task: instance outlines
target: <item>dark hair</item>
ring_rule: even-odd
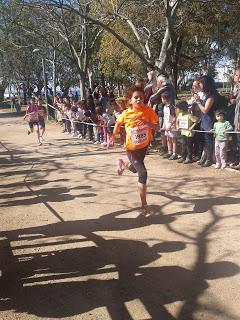
[[[164,99],[170,100],[170,96],[169,96],[168,92],[164,92],[161,94],[161,98],[166,98]]]
[[[96,114],[101,115],[102,115],[102,107],[98,105],[99,106],[96,106],[95,110]]]
[[[71,111],[76,112],[77,112],[78,108],[76,106],[72,106],[71,109]]]
[[[154,68],[153,64],[149,63],[148,65],[147,63],[147,68],[152,68],[150,69],[154,70]]]
[[[134,92],[139,92],[143,93],[143,95],[145,94],[144,89],[140,86],[134,86],[130,87],[130,88],[126,90],[125,95],[128,99],[132,99],[131,98]]]
[[[225,116],[224,112],[220,110],[216,110],[215,112],[215,116],[220,115],[222,115],[224,117]]]
[[[205,94],[210,95],[216,94],[217,92],[214,79],[211,76],[205,75],[203,76],[198,79],[200,83],[201,83],[203,88],[202,89]]]
[[[181,110],[186,111],[188,110],[188,103],[185,101],[181,101],[176,105],[176,109],[177,108]]]

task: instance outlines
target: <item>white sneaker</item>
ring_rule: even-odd
[[[220,169],[221,167],[222,166],[218,163],[215,164],[215,169]]]
[[[225,164],[221,166],[221,169],[224,169],[228,166]]]
[[[104,142],[100,144],[103,146],[107,146],[107,144],[108,143]]]
[[[82,139],[82,135],[80,133],[78,136],[79,139]]]
[[[95,141],[94,144],[96,145],[100,143],[101,142]]]

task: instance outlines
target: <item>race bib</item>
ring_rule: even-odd
[[[44,114],[44,110],[39,110],[38,112],[40,116],[44,117],[45,113]]]
[[[189,129],[188,126],[188,119],[186,119],[182,118],[182,120],[180,117],[179,122],[179,128],[182,129],[188,130]]]
[[[38,115],[38,114],[36,111],[34,114],[30,114],[28,117],[28,121],[31,122],[35,122],[39,120]]]
[[[131,138],[133,145],[137,146],[138,145],[144,144],[148,142],[148,128],[145,126],[139,126],[131,128]]]

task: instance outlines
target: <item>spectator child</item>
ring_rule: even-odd
[[[70,121],[71,125],[71,128],[72,136],[77,136],[77,131],[76,122],[77,118],[76,114],[78,110],[77,106],[74,104],[71,108],[70,112],[68,113],[68,117]]]
[[[221,111],[216,111],[215,115],[217,122],[214,123],[213,130],[210,131],[214,133],[215,139],[215,153],[216,161],[215,168],[217,169],[221,168],[222,169],[226,168],[227,152],[226,153],[227,147],[227,132],[233,130],[233,128],[229,122],[224,119],[224,113]]]
[[[115,119],[113,115],[113,111],[111,107],[107,107],[105,112],[103,113],[103,117],[105,125],[104,124],[106,134],[104,138],[105,138],[103,145],[108,146],[112,144],[112,141],[113,131],[115,123]]]
[[[78,103],[78,108],[76,114],[76,119],[77,121],[75,123],[76,129],[79,133],[78,138],[82,139],[83,137],[83,123],[80,122],[84,121],[84,110],[82,105],[80,104],[82,103]]]
[[[174,160],[178,159],[176,151],[177,145],[176,138],[177,134],[176,127],[176,115],[175,108],[171,101],[169,94],[167,92],[163,92],[161,96],[163,104],[164,104],[163,113],[163,125],[161,129],[161,130],[165,130],[165,136],[167,137],[167,141],[168,153],[164,156],[163,157],[169,160]]]
[[[65,124],[65,132],[68,134],[72,133],[71,132],[71,119],[69,119],[69,115],[71,118],[71,105],[69,104],[64,104],[64,108]]]
[[[182,152],[181,157],[178,161],[178,163],[182,163],[186,164],[194,162],[193,161],[193,140],[194,132],[192,132],[193,128],[196,126],[198,122],[198,118],[194,116],[188,112],[188,103],[185,101],[181,101],[183,102],[178,103],[176,107],[178,115],[177,119],[176,124],[178,131],[180,128],[181,132],[182,144]]]
[[[95,144],[98,144],[103,142],[103,132],[104,120],[102,116],[101,107],[102,106],[97,106],[96,109],[97,126],[95,127],[96,133],[96,139]]]

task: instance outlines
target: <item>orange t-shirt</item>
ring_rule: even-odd
[[[125,124],[126,134],[126,150],[132,150],[141,149],[145,147],[149,144],[152,139],[152,129],[145,125],[137,125],[142,120],[153,123],[158,123],[158,117],[154,110],[150,107],[142,106],[138,110],[131,108],[128,109],[118,116],[117,121],[118,123]]]

